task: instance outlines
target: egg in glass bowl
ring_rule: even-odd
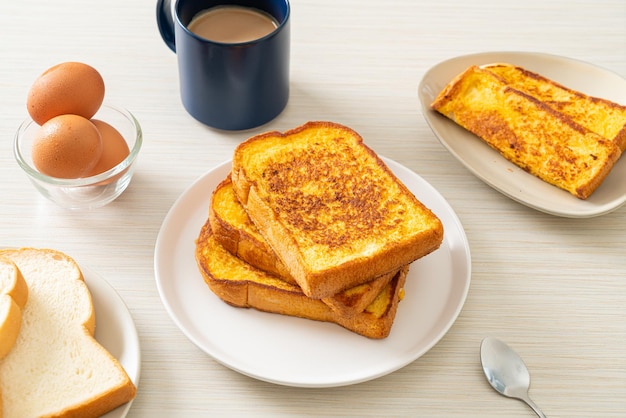
[[[58,121],[48,121],[52,127],[46,127],[46,124],[40,125],[31,118],[26,119],[19,127],[15,135],[13,149],[16,160],[35,187],[43,196],[62,207],[69,209],[92,209],[104,206],[119,197],[128,186],[133,175],[135,162],[142,146],[143,139],[140,124],[128,110],[103,103],[90,120],[100,134],[102,147],[97,153],[97,161],[88,162],[87,168],[79,172],[66,173],[74,162],[89,159],[90,150],[85,148],[75,148],[61,160],[53,153],[63,144],[55,140],[55,133],[61,130],[60,126],[68,127],[69,131],[79,132],[77,121],[70,118]],[[81,129],[80,134],[88,138],[91,134],[88,126],[85,134]]]

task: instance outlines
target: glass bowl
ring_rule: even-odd
[[[134,170],[134,164],[141,148],[143,139],[140,125],[133,115],[127,110],[104,103],[93,118],[101,120],[114,127],[124,138],[128,144],[130,151],[129,155],[118,165],[100,174],[94,176],[74,179],[67,179],[51,177],[40,173],[35,167],[32,161],[31,152],[34,137],[40,126],[29,118],[21,124],[15,136],[14,145],[14,154],[18,163],[27,175],[37,190],[46,198],[67,209],[91,209],[101,207],[113,201],[129,186]]]

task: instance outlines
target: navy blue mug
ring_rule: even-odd
[[[163,40],[177,56],[181,99],[184,107],[191,116],[206,125],[222,130],[242,130],[257,127],[270,121],[280,114],[287,104],[289,96],[290,25],[290,6],[288,0],[178,0],[172,5],[170,0],[157,0],[157,23]],[[267,35],[251,41],[238,43],[224,43],[208,40],[193,33],[186,27],[198,13],[216,6],[234,5],[254,8],[266,13],[275,19],[278,28]]]

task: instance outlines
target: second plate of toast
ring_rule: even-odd
[[[439,140],[446,149],[472,173],[488,185],[514,200],[539,211],[562,217],[585,218],[606,214],[626,203],[626,182],[622,181],[626,174],[626,161],[622,158],[615,164],[601,186],[587,200],[582,200],[541,180],[508,161],[473,134],[430,108],[431,103],[443,88],[456,76],[472,65],[484,65],[498,63],[506,63],[520,66],[588,95],[605,99],[621,104],[626,104],[626,80],[614,73],[591,64],[568,58],[547,54],[524,52],[493,52],[468,55],[450,59],[436,65],[426,72],[420,84],[418,92],[424,117]]]

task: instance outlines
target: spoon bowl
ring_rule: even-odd
[[[481,343],[480,352],[481,362],[484,373],[491,386],[499,393],[505,396],[521,400],[528,404],[539,417],[545,418],[544,414],[530,398],[528,394],[530,383],[530,374],[525,364],[519,355],[505,343],[494,337],[486,337]]]

